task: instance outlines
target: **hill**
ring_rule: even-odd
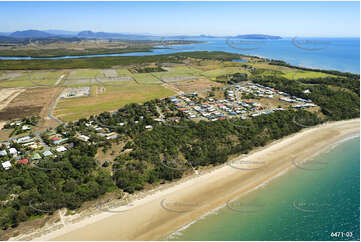
[[[146,35],[138,34],[131,34],[115,33],[99,32],[95,32],[88,30],[87,31],[83,31],[79,32],[77,36],[81,38],[92,38],[111,39],[137,39],[147,37]]]
[[[27,30],[23,31],[17,31],[13,33],[10,34],[9,37],[18,38],[46,38],[55,36],[51,34],[43,31],[35,30]]]

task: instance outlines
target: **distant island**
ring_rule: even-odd
[[[207,38],[230,38],[247,39],[282,39],[282,37],[280,36],[276,36],[260,34],[246,34],[246,35],[228,36],[218,36],[204,35],[200,35],[200,37]]]
[[[235,36],[235,38],[248,39],[282,39],[282,37],[278,36],[267,35],[261,34],[250,34],[246,35],[241,35]]]

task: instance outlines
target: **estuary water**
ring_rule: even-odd
[[[109,56],[135,56],[154,55],[193,51],[222,51],[240,54],[252,55],[285,61],[293,65],[315,68],[335,70],[346,72],[360,73],[360,38],[297,38],[293,38],[285,38],[278,40],[251,40],[216,38],[188,38],[183,40],[188,40],[201,41],[201,43],[186,45],[162,46],[150,52],[140,52],[117,54],[91,55],[81,56],[69,56],[46,58],[16,57],[0,57],[0,59],[57,59],[80,58],[89,58]],[[150,40],[160,40],[155,37]]]

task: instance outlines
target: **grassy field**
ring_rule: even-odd
[[[320,72],[315,72],[297,71],[291,71],[284,74],[282,75],[285,77],[289,79],[293,79],[308,78],[322,78],[335,76],[333,75]]]
[[[272,74],[272,70],[276,72],[282,73],[281,75],[286,78],[292,80],[290,79],[311,78],[318,78],[331,77],[335,77],[334,75],[321,72],[309,71],[295,70],[297,69],[281,66],[270,65],[266,63],[256,63],[255,64],[251,64],[249,65],[258,68],[265,69],[269,70],[264,73],[265,74]]]
[[[55,115],[65,121],[77,120],[77,119],[106,111],[116,110],[125,105],[131,103],[140,103],[157,98],[161,98],[173,95],[174,92],[159,85],[140,85],[134,82],[121,82],[123,83],[116,86],[111,86],[105,87],[105,92],[101,94],[96,95],[93,89],[91,93],[91,96],[78,98],[61,99],[57,105],[55,111]]]
[[[209,78],[216,78],[216,77],[239,72],[242,72],[240,68],[238,67],[222,67],[224,68],[220,68],[212,70],[207,71],[203,73],[203,75]]]
[[[151,73],[161,79],[173,78],[182,77],[186,77],[195,76],[193,77],[201,76],[203,72],[203,71],[193,68],[182,66],[176,66],[178,67],[174,67],[170,68],[170,70],[166,72],[159,72]]]
[[[159,79],[152,75],[153,73],[152,74],[148,73],[135,73],[137,74],[133,74],[129,75],[132,76],[139,84],[143,84],[160,83],[158,84],[162,83]]]
[[[117,69],[116,72],[117,70],[118,76],[131,76],[131,74],[128,69]]]
[[[66,72],[63,71],[37,71],[33,72],[21,72],[7,73],[3,73],[0,77],[4,80],[0,80],[0,86],[3,87],[32,87],[44,85],[54,85],[60,77],[62,75]]]
[[[79,70],[75,70],[70,73],[68,79],[92,79],[96,77],[94,76],[103,76],[103,72],[102,74],[101,70],[95,69],[83,69]]]

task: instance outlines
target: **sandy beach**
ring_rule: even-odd
[[[291,168],[297,169],[295,163],[300,164],[315,155],[328,149],[348,137],[358,135],[360,131],[360,119],[328,123],[316,127],[304,129],[300,132],[276,141],[247,155],[236,158],[231,161],[233,165],[225,165],[206,173],[198,175],[158,191],[124,206],[105,211],[93,216],[88,217],[76,223],[64,223],[62,228],[34,239],[37,240],[160,240],[207,213],[223,205],[228,201],[236,198],[264,184],[282,174]],[[237,165],[237,160],[248,160],[249,164]],[[21,240],[19,237],[12,240]]]

